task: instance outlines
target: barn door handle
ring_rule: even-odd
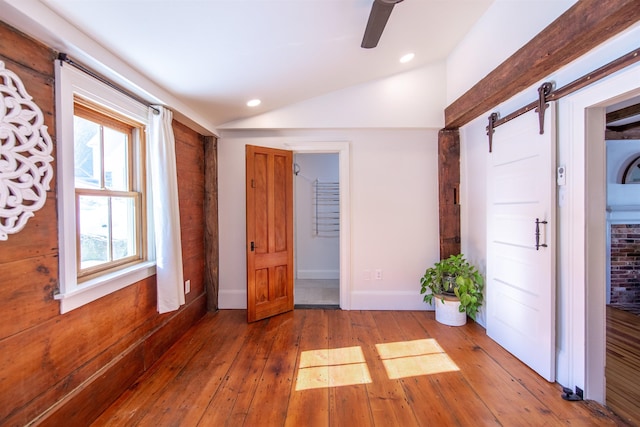
[[[546,220],[540,221],[539,218],[536,218],[535,225],[535,238],[536,242],[535,247],[536,245],[536,250],[539,250],[540,247],[547,247],[547,244],[545,243],[540,244],[540,224],[545,224],[549,223]]]

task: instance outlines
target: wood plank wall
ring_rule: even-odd
[[[0,242],[0,426],[24,425],[34,420],[41,425],[80,425],[87,425],[159,357],[191,326],[204,315],[206,308],[204,282],[204,149],[202,136],[174,121],[176,144],[185,279],[191,279],[191,292],[186,296],[187,303],[177,312],[159,315],[156,310],[155,276],[144,280],[63,315],[59,314],[59,302],[53,299],[58,283],[58,246],[55,177],[45,205],[27,224],[25,229]],[[55,144],[54,59],[57,53],[0,22],[0,60],[20,77],[33,100],[44,111],[46,124]]]

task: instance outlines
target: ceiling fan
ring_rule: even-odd
[[[376,47],[392,11],[395,5],[404,0],[374,0],[368,20],[361,46],[363,48],[372,48]]]

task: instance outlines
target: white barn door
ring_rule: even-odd
[[[489,156],[487,184],[487,282],[486,286],[487,334],[502,346],[549,381],[555,381],[555,297],[556,293],[555,252],[555,163],[556,141],[555,104],[551,102],[546,110],[544,134],[539,135],[538,112],[531,111],[496,128],[493,137],[493,148]]]

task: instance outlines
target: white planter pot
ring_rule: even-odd
[[[466,324],[467,317],[466,312],[459,312],[460,301],[456,297],[436,295],[433,300],[435,307],[436,320],[443,324],[451,326],[461,326]],[[442,302],[444,297],[444,303]]]

